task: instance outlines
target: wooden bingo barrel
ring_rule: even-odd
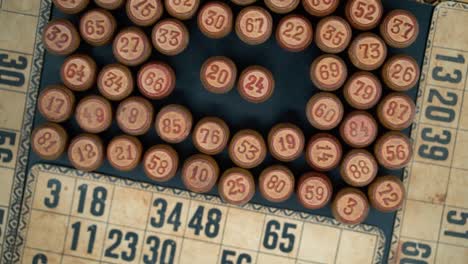
[[[35,128],[32,133],[31,139],[31,143],[32,149],[41,159],[50,160],[54,160],[60,157],[65,151],[68,139],[68,136],[64,128],[57,124],[53,123],[45,123]]]
[[[152,42],[154,47],[161,53],[166,55],[173,56],[178,54],[185,50],[188,45],[189,41],[189,33],[186,27],[183,23],[178,20],[174,19],[165,19],[158,22],[154,27],[152,31]]]
[[[69,14],[74,14],[78,13],[82,11],[86,8],[89,3],[89,0],[71,0],[73,1],[67,0],[53,0],[54,5],[61,11],[64,13]]]
[[[306,106],[306,115],[309,122],[312,126],[318,129],[323,130],[329,130],[335,128],[341,122],[344,112],[343,105],[338,97],[331,93],[326,92],[322,92],[316,94],[310,98]]]
[[[78,54],[67,57],[61,67],[60,74],[62,81],[66,86],[72,90],[77,91],[84,91],[90,89],[94,84],[96,77],[96,64],[94,60],[90,57],[86,55]]]
[[[164,0],[166,11],[172,16],[181,20],[186,20],[192,18],[193,16],[196,12],[200,3],[200,0]]]
[[[271,15],[264,9],[260,7],[254,6],[250,6],[252,7],[247,7],[241,10],[236,19],[235,30],[238,37],[244,42],[251,45],[258,45],[263,43],[270,38],[272,32],[273,22]]]
[[[125,0],[94,0],[94,1],[97,5],[101,7],[109,10],[113,10],[117,9],[122,6]]]
[[[402,182],[396,176],[390,175],[386,175],[388,176],[379,177],[371,184],[368,190],[369,201],[373,207],[380,211],[385,212],[392,212],[400,209],[404,201],[406,196],[405,192],[405,188]]]
[[[343,85],[346,80],[348,72],[345,62],[338,56],[329,54],[324,55],[320,56],[313,61],[310,68],[310,77],[314,85],[319,89],[325,91],[333,91],[339,89]]]
[[[198,17],[197,23],[200,30],[205,36],[216,39],[222,38],[228,35],[232,31],[233,23],[233,14],[231,8],[227,4],[217,1],[209,2],[204,5],[199,12]]]
[[[384,9],[382,5],[381,0],[349,0],[346,5],[345,14],[347,19],[354,28],[360,30],[370,30],[378,25],[382,17]]]
[[[244,169],[238,168],[232,168],[225,171],[222,175],[218,184],[219,194],[224,202],[240,206],[245,204],[250,201],[255,193],[255,183],[252,174],[248,171]]]
[[[63,19],[56,19],[49,22],[45,27],[43,33],[43,42],[46,49],[50,52],[54,54],[61,55],[68,55],[72,53],[79,47],[81,39],[79,34],[74,25],[67,20]]]
[[[129,27],[121,30],[114,39],[113,44],[113,52],[114,56],[119,62],[128,66],[135,66],[141,64],[148,59],[151,54],[151,45],[145,33],[141,29],[134,27]]]
[[[146,0],[142,1],[138,0],[127,0],[126,7],[126,12],[129,19],[135,24],[141,26],[149,26],[155,23],[161,16],[163,12],[163,5],[161,0]]]
[[[230,134],[230,130],[225,122],[219,118],[215,117],[204,117],[197,123],[193,131],[192,136],[192,140],[195,147],[201,152],[209,155],[213,155],[218,154],[224,150],[228,143]]]
[[[238,131],[231,140],[229,147],[229,155],[232,161],[237,165],[241,167],[249,169],[257,166],[262,163],[266,156],[267,150],[265,143],[261,135],[257,132],[253,130],[247,129]]]
[[[298,200],[301,205],[305,208],[313,210],[322,208],[328,204],[332,197],[333,190],[331,182],[328,177],[324,174],[315,172],[309,172],[302,175],[299,180],[296,191]]]
[[[153,107],[150,102],[142,97],[133,96],[126,99],[120,103],[117,109],[116,114],[117,123],[120,129],[127,134],[136,136],[145,134],[150,128],[153,121],[153,117],[154,113]]]
[[[226,57],[222,56],[215,56],[207,59],[203,64],[201,68],[200,74],[200,78],[204,87],[209,91],[215,93],[220,94],[229,92],[233,87],[235,83],[237,76],[237,70],[236,66],[232,60]]]
[[[368,146],[373,143],[377,136],[378,132],[378,127],[377,123],[373,117],[369,113],[365,111],[353,111],[346,116],[340,126],[340,134],[342,138],[346,143],[352,147],[357,148],[363,148]]]
[[[271,202],[282,202],[286,200],[291,196],[294,191],[295,178],[293,174],[287,167],[280,165],[276,165],[265,168],[261,173],[258,182],[261,195],[267,200]]]
[[[387,60],[382,68],[382,77],[385,84],[390,88],[396,91],[406,91],[414,87],[419,80],[420,72],[419,66],[415,60],[411,57],[407,55],[396,55]]]
[[[170,95],[173,91],[175,87],[176,77],[174,72],[172,68],[168,65],[162,62],[149,62],[140,68],[137,79],[137,84],[140,91],[143,95],[150,99],[161,99],[166,97]]]
[[[376,176],[378,171],[378,166],[377,162],[374,157],[371,153],[363,149],[353,149],[345,155],[341,164],[340,171],[341,176],[344,181],[350,185],[356,187],[360,187],[365,186],[372,182]]]
[[[83,39],[88,43],[95,46],[100,46],[108,44],[111,41],[117,26],[115,19],[110,12],[103,9],[94,9],[87,12],[81,17],[80,22],[80,33]]]
[[[315,41],[318,47],[323,51],[329,53],[339,53],[346,49],[351,41],[352,35],[352,31],[351,27],[348,22],[344,19],[340,17],[336,16],[329,16],[321,19],[317,25],[316,30],[315,37]]]
[[[216,183],[219,176],[219,168],[216,161],[211,157],[207,155],[201,154],[197,154],[188,158],[184,163],[181,174],[182,174],[182,181],[184,185],[188,190],[199,193],[204,193],[208,192],[213,188]]]
[[[134,88],[134,83],[133,76],[129,69],[125,66],[121,64],[116,63],[107,65],[101,70],[97,78],[97,85],[100,93],[105,97],[110,100],[119,101],[129,96],[132,92]]]
[[[259,103],[263,102],[267,100],[272,96],[275,86],[275,82],[272,74],[269,70],[264,67],[258,65],[254,65],[248,67],[242,71],[239,77],[238,83],[237,87],[240,95],[246,100],[252,103]]]
[[[336,167],[340,163],[342,155],[342,147],[338,139],[332,135],[327,133],[318,133],[311,137],[308,143],[306,151],[306,160],[310,166],[314,169],[318,171],[327,171],[331,170]]]
[[[353,74],[348,80],[345,85],[343,89],[344,96],[347,102],[353,107],[357,109],[364,110],[369,109],[375,106],[379,101],[381,97],[382,93],[382,86],[378,78],[373,74],[369,72],[365,71],[360,71]]]
[[[410,161],[412,157],[413,152],[411,143],[408,137],[401,133],[392,131],[386,133],[377,140],[374,146],[374,153],[380,165],[384,166],[385,168],[392,169],[400,169],[406,166]]]
[[[322,17],[322,16],[326,16],[332,13],[336,10],[338,6],[340,1],[338,0],[302,0],[302,3],[306,11],[313,16]]]
[[[155,181],[162,182],[167,181],[173,178],[177,171],[179,159],[177,153],[171,146],[167,145],[156,145],[147,150],[143,158],[143,168],[146,175],[151,179]]]
[[[335,219],[345,224],[353,225],[362,223],[367,217],[369,212],[369,203],[364,193],[361,191],[355,188],[348,187],[341,190],[337,193],[333,201],[332,206],[332,213]]]
[[[100,96],[92,95],[85,97],[78,102],[75,113],[75,118],[80,128],[87,132],[92,133],[99,133],[104,131],[109,128],[112,122],[112,109],[111,105],[108,100]]]
[[[129,171],[135,168],[139,164],[142,154],[142,145],[138,138],[132,136],[124,135],[119,135],[121,136],[114,137],[109,143],[107,147],[107,158],[112,167],[118,170],[125,171]]]
[[[304,50],[309,47],[312,42],[313,38],[313,31],[312,26],[308,19],[300,15],[291,14],[281,19],[278,25],[276,32],[276,39],[279,45],[284,49],[293,52],[299,52]]]
[[[413,101],[410,97],[403,93],[396,93],[396,92],[388,95],[380,102],[377,110],[378,118],[382,125],[389,129],[394,130],[401,130],[406,128],[410,126],[414,120],[416,112],[416,107]]]
[[[292,124],[288,123],[281,123],[274,126],[270,131],[268,135],[268,145],[270,152],[272,156],[281,161],[288,162],[297,159],[302,153],[304,148],[305,140],[303,132],[296,126]]]
[[[231,2],[235,3],[237,5],[243,6],[252,4],[256,2],[258,0],[231,0]]]
[[[90,134],[81,134],[72,139],[70,144],[68,148],[68,158],[71,164],[76,168],[83,171],[91,171],[95,170],[100,167],[104,159],[104,149],[103,144],[101,140],[98,136]]]
[[[47,87],[40,92],[37,103],[38,105],[38,109],[42,116],[48,120],[54,122],[61,122],[65,121],[69,119],[73,113],[75,101],[75,97],[73,93],[65,87],[61,85],[52,85]]]
[[[283,14],[291,12],[296,9],[300,2],[300,0],[265,0],[265,5],[272,11],[279,14]]]
[[[374,70],[380,67],[384,62],[386,58],[387,54],[387,48],[385,42],[378,36],[372,33],[366,32],[359,35],[352,41],[350,46],[348,50],[348,55],[353,65],[362,70],[369,71]]]
[[[156,119],[155,124],[156,131],[160,138],[165,141],[171,143],[179,143],[186,139],[191,131],[192,125],[192,115],[189,110],[185,107],[181,105],[172,104],[166,106],[161,109],[157,115]]]
[[[392,47],[399,48],[404,48],[409,46],[415,41],[418,36],[419,32],[419,25],[417,20],[415,16],[410,12],[405,10],[397,9],[398,10],[393,10],[386,15],[382,22],[380,26],[380,33],[383,38],[388,45]]]

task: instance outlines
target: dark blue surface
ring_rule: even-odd
[[[152,101],[156,112],[163,106],[172,103],[184,104],[192,111],[194,122],[205,116],[217,116],[225,120],[233,133],[241,129],[248,128],[257,130],[266,138],[270,128],[278,122],[292,122],[302,129],[307,139],[318,131],[306,121],[305,106],[308,99],[318,91],[309,79],[309,68],[312,60],[323,53],[314,44],[304,52],[293,53],[280,49],[273,35],[266,43],[256,46],[250,46],[240,41],[234,32],[219,41],[205,37],[197,28],[196,17],[184,22],[190,33],[190,42],[188,48],[182,53],[172,58],[159,54],[153,49],[151,60],[163,60],[174,68],[177,78],[175,91],[165,100]],[[249,65],[258,64],[266,67],[272,71],[276,84],[275,91],[271,99],[261,104],[251,104],[242,99],[235,89],[224,95],[211,94],[203,88],[199,76],[199,71],[202,64],[209,56],[222,55],[230,57],[236,63],[239,72]],[[412,56],[422,65],[426,41],[432,14],[432,6],[404,0],[383,0],[385,11],[401,8],[409,10],[417,16],[420,27],[420,33],[415,43],[407,49],[389,49],[389,55],[404,53]],[[48,85],[60,83],[59,71],[64,58],[46,53],[41,82],[41,90]],[[395,214],[380,213],[372,209],[365,223],[379,227],[384,231],[386,239],[385,261],[389,250]],[[99,68],[117,61],[113,58],[111,45],[95,48],[83,42],[78,50],[94,57]],[[285,202],[273,204],[261,198],[258,191],[252,202],[270,206],[291,209],[331,217],[330,206],[319,210],[306,210],[297,203],[295,195]],[[141,166],[130,172],[117,171],[106,162],[97,172],[142,181],[151,182],[144,174]],[[174,146],[179,154],[182,163],[184,159],[197,152],[190,139]],[[303,173],[311,170],[302,155],[298,160],[286,164],[298,177]],[[145,149],[155,144],[163,143],[153,128],[141,138]],[[215,156],[222,171],[233,166],[226,151]],[[124,8],[113,12],[120,28],[132,24],[126,17]],[[339,175],[339,171],[335,170],[326,174],[332,179],[335,191],[345,186]],[[122,133],[118,128],[114,119],[112,128],[100,135],[106,143],[113,136]],[[267,166],[280,163],[268,155],[265,161],[258,167],[250,171],[256,176]],[[72,137],[81,132],[73,119],[63,124]],[[174,179],[166,183],[157,184],[184,189],[178,174]],[[54,9],[52,13],[52,18],[67,17],[77,25],[79,16],[67,16]],[[305,14],[312,22],[314,27],[319,19],[308,16],[300,5],[293,13]],[[68,158],[64,155],[52,163],[69,166]],[[42,161],[35,154],[31,152],[29,166]],[[78,99],[91,93],[98,94],[97,87],[88,92],[76,94]],[[35,125],[46,122],[38,113],[35,120]],[[275,26],[282,16],[272,13]],[[336,14],[343,15],[344,4],[341,4]],[[236,14],[242,7],[230,4]],[[417,91],[415,87],[408,94],[415,98]],[[339,55],[350,64],[345,51]],[[389,172],[381,168],[378,175],[385,175]],[[145,27],[148,37],[152,27]],[[402,170],[390,172],[401,176]],[[343,99],[341,88],[336,94]],[[350,75],[356,68],[349,66]],[[332,133],[338,136],[338,130],[334,129]],[[384,95],[389,92],[388,88],[384,90]],[[139,67],[132,67],[134,73]],[[216,189],[210,193],[217,195]],[[374,108],[369,111],[374,115]],[[385,130],[380,127],[380,134]],[[345,104],[348,111],[352,109]],[[260,0],[258,5],[264,6]],[[360,32],[354,31],[354,36]],[[404,133],[409,134],[409,128]]]

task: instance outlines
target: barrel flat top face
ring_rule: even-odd
[[[302,206],[308,209],[318,209],[322,208],[327,205],[331,198],[333,192],[331,183],[327,176],[323,174],[312,172],[303,175],[300,179],[297,188],[297,192],[298,200]]]
[[[157,23],[154,27],[152,33],[152,41],[155,48],[160,52],[166,55],[173,56],[178,54],[185,50],[188,45],[189,41],[189,33],[187,29],[183,23],[175,19],[164,19]]]
[[[268,8],[272,11],[276,13],[283,14],[288,13],[294,10],[299,5],[300,1],[301,0],[265,0],[265,3]]]
[[[75,14],[80,12],[85,9],[88,4],[89,4],[89,0],[72,0],[74,1],[66,0],[53,0],[54,5],[63,12],[69,14]]]
[[[118,8],[123,5],[124,1],[125,0],[94,0],[94,1],[97,5],[101,7],[109,10],[113,10]]]
[[[387,49],[386,45],[382,39],[378,36],[372,33],[368,33],[366,32],[359,35],[353,40],[348,50],[348,54],[350,59],[354,66],[362,70],[370,71],[379,68],[384,62],[387,56]]]
[[[198,17],[198,26],[202,33],[211,38],[222,38],[229,34],[232,30],[233,22],[233,16],[231,8],[223,2],[209,2],[204,5],[199,12]]]
[[[230,132],[228,127],[224,121],[218,118],[214,117],[205,117],[198,122],[195,127],[192,134],[192,140],[196,148],[201,152],[210,155],[214,155],[219,153],[223,151],[228,143],[229,139]]]
[[[109,102],[104,98],[100,96],[95,96],[91,95],[81,99],[77,105],[75,113],[75,118],[80,128],[87,132],[92,133],[99,133],[104,131],[111,125],[112,121],[112,108]]]
[[[109,64],[104,67],[100,72],[97,79],[97,85],[100,92],[103,96],[110,100],[118,101],[123,99],[130,95],[134,89],[133,78],[132,74],[129,69],[125,66],[120,64]]]
[[[238,132],[234,135],[230,143],[229,148],[229,155],[232,161],[237,165],[243,168],[247,168],[247,169],[255,167],[262,163],[266,156],[267,149],[266,148],[265,143],[261,135],[257,132],[249,129],[245,129]]]
[[[377,26],[383,14],[383,8],[382,4],[380,0],[351,0],[347,2],[345,12],[346,16],[351,25],[355,28],[361,30],[369,30]]]
[[[70,118],[73,113],[75,101],[75,98],[72,92],[65,87],[60,85],[52,85],[43,90],[39,95],[38,102],[37,101],[39,112],[48,120],[54,122],[62,122]]]
[[[222,93],[226,93],[232,89],[235,83],[237,76],[237,69],[233,61],[227,57],[219,56],[211,57],[204,62],[201,69],[200,74],[200,78],[204,87],[209,91],[215,93],[221,94]]]
[[[305,141],[303,132],[296,126],[292,124],[283,123],[275,126],[270,130],[268,137],[268,143],[269,149],[272,155],[277,159],[283,161],[291,161],[296,159],[302,154],[304,147],[304,143]]]
[[[413,123],[414,117],[416,113],[416,107],[412,99],[408,96],[402,93],[391,93],[385,97],[379,105],[377,112],[380,122],[387,128],[393,130],[400,130],[404,129],[408,127]]]
[[[218,186],[219,193],[224,202],[240,206],[245,204],[251,200],[255,192],[255,183],[252,174],[248,171],[244,169],[238,168],[232,168],[225,171],[221,177]]]
[[[156,181],[161,182],[167,181],[174,177],[176,173],[178,165],[178,154],[173,148],[168,145],[156,145],[147,150],[144,156],[143,161],[143,168],[146,175],[151,179]]]
[[[141,97],[134,96],[126,99],[120,103],[117,109],[116,115],[117,123],[120,129],[126,133],[132,135],[141,135],[147,132],[151,126],[153,119],[153,107],[149,101]]]
[[[312,137],[309,142],[307,147],[306,154],[306,159],[309,165],[316,170],[321,171],[327,171],[332,169],[336,167],[339,163],[341,159],[342,153],[342,148],[340,142],[335,137],[330,134],[323,133],[319,133]]]
[[[142,146],[140,142],[136,137],[124,135],[122,135],[114,138],[110,141],[107,147],[107,154],[106,156],[112,166],[117,169],[124,171],[128,171],[133,169],[139,164],[142,153]]]
[[[348,224],[358,224],[364,221],[367,217],[369,210],[369,205],[366,197],[360,190],[352,188],[345,188],[338,192],[337,196],[333,202],[332,209],[333,214],[337,220],[343,223]]]
[[[168,13],[172,16],[179,19],[184,20],[189,19],[194,15],[197,10],[200,3],[200,1],[198,0],[165,0],[164,3],[165,3],[165,7]]]
[[[106,44],[110,42],[116,29],[116,22],[113,16],[108,11],[101,9],[94,9],[87,12],[81,17],[80,22],[80,31],[81,35],[85,41],[92,45],[100,46]]]
[[[347,76],[347,69],[346,65],[342,59],[334,55],[327,54],[319,57],[315,59],[311,65],[310,70],[310,77],[314,85],[321,90],[326,91],[332,91],[336,90],[342,86],[346,80]]]
[[[157,134],[165,141],[171,143],[177,143],[181,142],[187,138],[191,130],[192,126],[192,115],[188,109],[180,105],[169,105],[164,107],[163,107],[157,115],[155,125]]]
[[[389,46],[397,48],[404,48],[410,46],[416,39],[419,33],[419,26],[418,22],[416,18],[411,12],[404,10],[398,9],[390,12],[386,15],[383,21],[380,26],[380,32],[383,38]]]
[[[340,123],[343,116],[344,111],[343,106],[339,98],[333,94],[329,93],[319,93],[310,98],[306,106],[306,113],[309,123],[314,127],[321,130],[329,130],[334,128]]]
[[[355,149],[346,154],[341,165],[340,172],[342,177],[345,182],[352,186],[356,187],[360,187],[365,186],[372,182],[376,176],[378,171],[378,166],[377,162],[371,153],[365,150]]]
[[[174,89],[176,80],[175,74],[172,68],[168,65],[164,63],[160,62],[151,62],[146,64],[139,70],[137,80],[138,87],[141,93],[150,99],[161,99],[166,97],[170,95]]]
[[[379,177],[369,188],[369,194],[371,205],[380,211],[387,212],[391,212],[399,209],[402,205],[406,195],[405,192],[405,188],[402,182],[395,176],[388,175],[388,176]]]
[[[259,178],[259,188],[261,193],[263,197],[269,201],[274,202],[281,202],[287,200],[291,196],[294,191],[294,184],[295,180],[293,174],[287,167],[279,165],[274,165],[276,166],[271,166],[262,171]]]
[[[67,55],[72,53],[79,47],[80,41],[80,37],[74,25],[68,21],[64,19],[57,19],[49,22],[45,27],[43,35],[44,45],[49,52],[59,55]]]
[[[68,138],[66,131],[60,126],[56,124],[52,123],[46,123],[34,129],[32,133],[32,149],[40,158],[48,160],[54,160],[58,158],[65,150]]]
[[[248,44],[252,45],[256,45],[264,43],[271,35],[272,31],[272,23],[273,23],[271,15],[264,8],[258,7],[253,6],[251,7],[247,7],[241,10],[236,19],[236,23],[235,28],[237,34],[241,40]]]
[[[361,148],[369,146],[376,139],[378,132],[378,128],[377,123],[373,117],[368,113],[364,111],[354,111],[347,115],[340,126],[340,132],[341,136],[346,143],[353,147],[357,148]]]
[[[381,84],[379,80],[376,76],[369,72],[361,71],[357,72],[350,77],[346,83],[343,90],[345,98],[349,104],[353,107],[357,109],[364,110],[369,109],[376,105],[379,101],[381,97],[382,93],[382,88]]]
[[[352,36],[352,31],[351,27],[347,21],[340,17],[336,16],[329,16],[321,19],[317,25],[316,32],[316,42],[318,47],[323,51],[329,53],[337,53],[341,52],[347,48],[351,40]]]
[[[250,66],[243,70],[239,77],[238,84],[238,90],[241,96],[246,100],[253,103],[259,103],[263,102],[267,100],[272,96],[275,86],[275,82],[272,73],[267,69],[261,66],[253,65],[255,66]]]
[[[305,50],[312,43],[313,35],[313,31],[312,26],[308,19],[302,16],[298,15],[289,15],[280,20],[278,25],[276,33],[276,38],[278,43],[282,48],[293,52],[297,52]]]
[[[208,192],[213,188],[217,181],[219,174],[219,168],[215,160],[209,156],[201,154],[197,154],[188,158],[184,163],[182,170],[182,181],[187,189],[194,192],[200,193],[204,193]]]
[[[319,17],[328,15],[334,12],[338,6],[339,4],[339,0],[303,0],[302,3],[306,11],[310,14],[314,16],[319,16]]]
[[[113,53],[116,59],[123,64],[130,66],[135,66],[140,64],[147,60],[151,53],[151,48],[150,43],[147,37],[143,31],[135,27],[131,27],[122,30],[118,33],[113,42]]]
[[[96,76],[96,65],[93,59],[86,55],[76,54],[67,58],[62,65],[60,73],[63,83],[69,88],[75,91],[84,91],[89,89],[94,84]]]
[[[375,155],[379,163],[383,166],[389,169],[398,169],[402,168],[408,164],[412,157],[412,148],[410,140],[404,134],[397,132],[388,132],[380,137],[377,141],[374,148]]]
[[[405,55],[396,55],[389,59],[384,65],[382,69],[382,76],[385,83],[388,87],[396,91],[406,91],[414,87],[419,79],[420,73],[419,65],[417,63],[412,57]]]
[[[258,0],[231,0],[231,2],[235,3],[235,4],[243,6],[252,4],[256,2]]]
[[[68,157],[72,165],[76,168],[85,171],[92,171],[97,169],[102,164],[104,156],[104,152],[102,142],[97,136],[88,134],[82,134],[72,139],[68,149]]]
[[[127,15],[132,22],[140,26],[149,26],[155,23],[161,16],[163,12],[163,6],[161,0],[128,0],[126,5],[126,9]]]

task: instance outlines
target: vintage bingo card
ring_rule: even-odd
[[[17,247],[21,263],[179,263],[195,264],[220,263],[382,263],[384,239],[381,229],[365,225],[345,226],[330,218],[251,204],[241,207],[225,204],[217,197],[204,195],[91,173],[85,173],[63,167],[39,164],[30,170],[20,221],[25,225],[20,229],[18,239],[23,242]]]
[[[468,36],[465,29],[456,25],[468,25],[468,6],[460,3],[446,2],[439,5],[434,13],[422,75],[417,105],[418,110],[412,132],[415,156],[405,172],[404,183],[407,190],[407,199],[403,207],[397,214],[389,263],[436,263],[465,264],[468,260],[468,153],[466,149],[468,142],[468,105],[465,101],[468,95]]]
[[[9,0],[1,0],[0,5],[0,134],[0,255],[0,263],[7,263],[7,259],[11,259],[18,225],[18,219],[26,170],[27,158],[30,147],[30,137],[42,63],[43,48],[40,44],[42,39],[41,32],[48,20],[50,12],[51,1]]]

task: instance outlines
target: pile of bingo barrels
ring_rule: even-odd
[[[95,0],[96,7],[88,8],[89,0],[53,0],[55,6],[66,14],[80,14],[79,26],[61,18],[50,21],[43,31],[43,43],[50,53],[67,56],[59,72],[63,84],[51,85],[41,91],[37,103],[39,112],[48,122],[37,127],[32,134],[32,148],[39,157],[46,160],[55,160],[66,151],[71,164],[79,170],[90,171],[98,169],[106,158],[115,169],[129,172],[141,163],[147,178],[159,182],[168,181],[180,171],[183,184],[192,192],[207,193],[218,183],[219,194],[226,203],[243,205],[253,198],[257,184],[263,198],[272,202],[284,202],[295,192],[299,203],[306,209],[319,209],[331,202],[333,216],[342,223],[357,224],[365,220],[371,206],[383,212],[392,212],[401,207],[405,196],[404,186],[398,177],[390,175],[376,177],[380,166],[392,170],[400,169],[407,165],[413,155],[410,139],[399,131],[410,126],[415,114],[415,103],[404,92],[414,87],[419,79],[419,66],[413,58],[403,54],[387,58],[387,47],[404,48],[412,44],[418,36],[418,22],[414,15],[404,10],[393,10],[384,15],[381,0],[347,0],[345,4],[345,18],[333,15],[339,0],[303,0],[302,5],[311,16],[322,18],[314,27],[306,16],[292,14],[285,15],[276,26],[275,38],[280,47],[291,52],[305,51],[313,41],[324,54],[314,59],[310,67],[311,84],[320,90],[304,106],[304,112],[311,126],[320,131],[306,142],[302,130],[292,123],[280,123],[271,128],[266,139],[254,129],[243,129],[232,134],[227,123],[218,117],[208,116],[194,122],[191,112],[184,106],[175,104],[165,105],[155,114],[152,101],[168,97],[176,87],[176,76],[171,66],[160,61],[147,61],[153,52],[173,56],[184,51],[189,44],[189,33],[183,21],[197,16],[198,29],[209,39],[225,38],[233,29],[242,42],[257,46],[268,40],[274,31],[272,17],[266,8],[254,5],[255,0],[231,0],[234,4],[245,6],[235,17],[228,3],[216,1],[183,0]],[[221,54],[206,59],[200,70],[200,80],[204,88],[213,93],[220,94],[229,92],[236,84],[239,95],[250,103],[259,104],[269,99],[275,90],[274,75],[264,66],[252,65],[238,72],[235,62]],[[269,166],[255,179],[249,170],[261,164],[269,152],[279,162],[291,162],[304,153],[311,170],[298,178],[284,165]],[[117,63],[98,69],[92,56],[74,53],[82,41],[94,46],[111,45]],[[272,12],[284,14],[294,11],[300,0],[265,0],[266,7]],[[181,163],[172,145],[186,140],[190,136],[199,153],[191,156]],[[167,143],[143,148],[138,136],[146,134],[153,125],[159,138]],[[339,166],[342,178],[349,186],[334,193],[332,183],[325,173]],[[117,22],[111,11],[122,7],[134,25],[117,31]],[[221,173],[214,156],[226,149],[235,166]],[[83,132],[70,140],[66,131],[60,124],[73,116]],[[99,134],[109,128],[115,120],[122,133],[109,140],[106,147]],[[97,87],[100,95],[87,95],[77,102],[74,95]],[[341,88],[345,101],[353,110],[345,114],[343,102],[335,95]],[[350,76],[343,56],[348,58],[356,72]],[[340,139],[327,132],[339,126]],[[383,86],[392,89],[391,93],[381,99]],[[378,137],[378,121],[387,131]],[[150,37],[140,28],[153,26]],[[380,25],[380,35],[368,32]],[[344,154],[342,144],[346,144],[353,149]],[[128,67],[137,67],[135,77]],[[170,18],[161,19],[164,9]],[[115,101],[118,106],[115,110],[109,101]],[[367,186],[367,195],[359,189]],[[371,72],[380,69],[379,76]],[[137,88],[140,95],[132,95]]]

